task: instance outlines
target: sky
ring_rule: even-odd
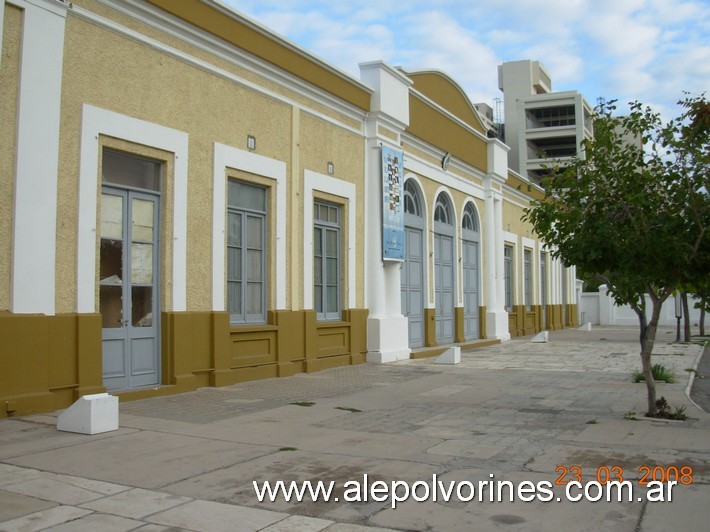
[[[695,96],[710,89],[710,0],[378,0],[374,2],[357,2],[349,0],[220,0],[341,70],[359,78],[358,63],[379,60],[409,71],[436,69],[444,72],[461,86],[473,103],[484,102],[495,109],[495,99],[504,97],[498,87],[497,66],[503,62],[527,59],[540,61],[551,75],[553,91],[577,90],[594,107],[598,98],[617,99],[620,113],[629,101],[641,101],[669,119],[680,114],[677,102],[686,90]]]

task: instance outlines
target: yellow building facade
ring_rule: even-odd
[[[440,72],[407,73],[378,62],[362,64],[360,80],[345,74],[234,11],[210,0],[97,1],[5,0],[2,10],[0,93],[0,417],[66,407],[81,395],[108,390],[130,399],[371,361],[384,362],[410,357],[425,348],[484,339],[493,340],[576,324],[573,274],[546,257],[543,246],[520,219],[523,209],[541,191],[507,170],[507,147],[489,136],[458,85]],[[382,145],[401,150],[404,161],[403,201],[410,254],[402,263],[381,260],[381,172],[379,155]]]

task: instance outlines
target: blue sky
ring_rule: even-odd
[[[525,59],[540,60],[551,75],[553,91],[578,90],[593,107],[599,98],[618,99],[621,104],[635,99],[649,105],[669,118],[678,114],[676,103],[686,90],[696,95],[710,89],[710,0],[490,0],[483,2],[472,0],[379,0],[375,2],[308,0],[221,0],[317,56],[359,78],[358,62],[381,60],[408,70],[435,69],[443,71],[460,84],[473,102],[484,102],[494,107],[494,99],[503,97],[497,86],[497,66],[503,62]]]

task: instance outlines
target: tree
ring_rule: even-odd
[[[596,110],[593,138],[584,142],[580,154],[564,167],[555,166],[543,183],[546,191],[544,199],[533,203],[524,216],[533,226],[536,233],[551,247],[553,255],[585,274],[592,274],[607,285],[617,304],[629,304],[638,316],[641,361],[648,394],[648,416],[656,416],[656,391],[651,369],[651,359],[662,303],[680,286],[697,284],[707,278],[710,253],[707,232],[710,225],[710,209],[708,173],[708,133],[710,129],[710,108],[704,94],[679,101],[681,115],[665,124],[659,114],[637,102],[630,103],[630,113],[625,116],[614,116],[615,102],[602,103]],[[651,301],[650,317],[647,312],[646,295]]]

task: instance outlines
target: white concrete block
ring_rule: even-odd
[[[587,322],[576,328],[579,330],[586,331],[590,331],[592,330],[592,326],[591,322]]]
[[[119,398],[106,393],[83,396],[57,417],[57,430],[86,434],[94,434],[117,430],[119,426]]]
[[[460,346],[455,346],[447,349],[440,355],[436,358],[434,362],[438,364],[459,364],[461,361],[461,351]]]
[[[531,339],[532,344],[533,343],[547,343],[549,338],[549,332],[547,331],[542,331]]]
[[[408,346],[408,321],[406,317],[401,316],[391,316],[369,317],[367,323],[367,332],[368,352],[366,356],[367,362],[376,363],[387,363],[410,358],[411,349]]]

